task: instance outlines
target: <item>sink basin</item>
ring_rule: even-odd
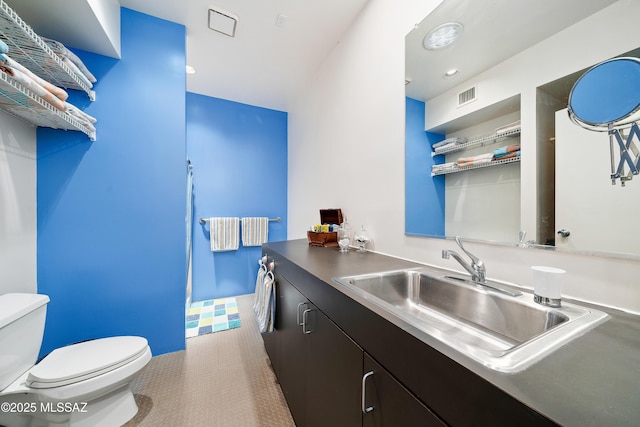
[[[585,333],[608,318],[607,313],[564,302],[561,308],[546,307],[533,302],[532,295],[480,286],[464,279],[439,275],[420,269],[410,269],[362,275],[333,278],[335,281],[408,323],[420,331],[442,342],[494,370],[510,373],[521,371],[571,340]]]

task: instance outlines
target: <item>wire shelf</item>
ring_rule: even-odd
[[[431,153],[432,157],[438,155],[442,155],[456,152],[460,151],[476,146],[482,146],[494,143],[503,138],[508,137],[512,137],[520,134],[522,128],[515,128],[504,132],[496,133],[491,134],[476,138],[465,143],[441,149],[437,149]]]
[[[9,78],[5,73],[0,72],[0,109],[20,119],[35,125],[59,129],[80,131],[86,134],[92,141],[96,141],[96,134],[95,130],[89,128],[70,115],[57,109],[27,88]]]
[[[443,175],[476,169],[491,167],[507,164],[513,163],[520,162],[521,158],[520,156],[499,160],[494,160],[490,162],[475,165],[459,167],[454,167],[447,169],[436,171],[431,173],[431,176]]]
[[[84,91],[92,101],[95,100],[95,92],[72,71],[34,31],[2,0],[0,0],[0,37],[9,47],[9,56],[38,76],[57,86]]]

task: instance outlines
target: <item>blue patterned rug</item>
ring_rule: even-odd
[[[186,314],[186,337],[189,338],[201,335],[240,327],[241,323],[235,297],[217,299],[195,302],[192,303]]]

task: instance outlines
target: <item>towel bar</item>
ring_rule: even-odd
[[[269,222],[280,222],[282,221],[281,217],[278,217],[274,218],[268,218]],[[210,220],[207,218],[200,218],[199,220],[200,224],[204,224]]]

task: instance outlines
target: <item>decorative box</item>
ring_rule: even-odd
[[[338,247],[338,239],[337,232],[320,232],[308,231],[307,234],[309,245],[327,247]],[[321,224],[342,224],[343,220],[341,209],[321,209],[320,214]]]

